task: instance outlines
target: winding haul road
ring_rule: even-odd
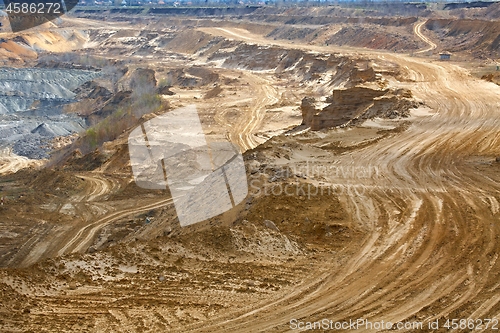
[[[173,203],[173,199],[169,198],[170,199],[160,200],[160,201],[134,208],[123,210],[110,214],[94,222],[83,227],[58,251],[58,255],[62,255],[69,252],[73,253],[87,250],[99,230],[106,226],[123,218],[129,215],[135,214],[166,206]]]
[[[423,53],[431,51],[437,48],[437,45],[433,42],[421,32],[421,28],[428,22],[426,21],[428,20],[417,23],[414,27],[414,31],[415,35],[428,45],[428,47],[424,49],[417,52],[416,53],[416,54],[421,53]]]
[[[419,320],[425,323],[436,319],[451,318],[465,319],[500,318],[500,229],[499,208],[500,170],[494,163],[490,164],[481,161],[494,161],[494,157],[500,154],[500,87],[471,77],[464,69],[448,63],[432,63],[425,60],[394,54],[370,52],[371,56],[394,62],[407,69],[415,96],[425,101],[435,112],[426,116],[415,117],[407,131],[339,158],[342,165],[360,168],[371,166],[379,168],[381,177],[373,180],[359,179],[357,186],[364,187],[364,196],[347,196],[351,218],[357,228],[366,232],[366,236],[346,265],[339,270],[328,272],[310,272],[310,279],[291,294],[243,309],[235,309],[201,324],[184,328],[182,332],[254,332],[287,331],[291,328],[285,324],[292,318],[310,321],[326,318],[336,321],[367,317],[372,321],[400,321]],[[437,46],[419,32],[423,22],[415,26],[415,33],[429,45],[428,51]]]
[[[354,228],[361,230],[366,236],[361,242],[336,254],[350,253],[347,263],[334,270],[333,258],[322,263],[323,270],[305,272],[309,277],[291,293],[257,304],[250,304],[245,308],[229,309],[224,313],[182,328],[181,332],[256,332],[289,331],[288,321],[294,318],[307,321],[327,319],[337,321],[368,317],[373,321],[401,321],[418,320],[426,323],[435,319],[452,318],[476,319],[500,317],[500,214],[500,167],[482,162],[500,155],[500,87],[471,77],[463,68],[447,63],[435,63],[402,55],[359,50],[369,56],[396,63],[407,69],[412,91],[417,98],[424,100],[435,113],[414,117],[408,130],[356,151],[336,157],[341,165],[357,168],[378,167],[380,176],[373,180],[361,179],[354,185],[364,188],[363,196],[345,196]],[[170,204],[172,199],[165,199],[139,207],[113,212],[75,231],[58,254],[84,250],[102,227],[128,215]],[[274,93],[263,83],[261,100],[252,112],[251,122],[242,127],[241,139],[247,149],[257,144],[250,135],[262,119],[262,109]],[[108,192],[109,188],[97,176],[85,175],[87,181],[94,184],[91,191],[78,200],[95,200]],[[272,42],[252,35],[242,35],[241,29],[233,30],[213,28],[209,31],[266,45]],[[429,50],[436,46],[421,33],[422,22],[415,26],[415,34],[429,45]],[[324,47],[300,46],[295,47],[328,51]]]
[[[236,136],[230,141],[237,143],[242,149],[244,151],[252,149],[263,143],[258,141],[254,133],[262,123],[266,112],[266,106],[271,105],[279,100],[277,89],[273,87],[271,82],[254,74],[246,73],[249,82],[255,91],[255,97],[250,112],[250,119],[243,119],[238,125],[232,136]]]

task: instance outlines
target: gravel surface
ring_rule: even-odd
[[[91,80],[99,74],[94,72],[79,70],[26,68],[28,69],[0,68],[0,146],[11,146],[16,154],[34,159],[48,158],[52,139],[59,136],[66,136],[83,130],[86,126],[84,120],[76,115],[63,113],[63,106],[76,100],[73,91],[82,84]]]

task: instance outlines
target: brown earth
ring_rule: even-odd
[[[349,125],[356,122],[362,122],[368,119],[378,117],[387,118],[408,117],[410,113],[410,109],[418,108],[419,104],[411,100],[411,92],[403,89],[392,91],[359,86],[350,88],[334,90],[332,95],[326,101],[331,103],[319,109],[315,105],[315,100],[311,98],[304,98],[301,105],[303,124],[315,130]]]
[[[499,318],[499,195],[499,122],[500,87],[470,75],[464,63],[439,62],[429,56],[416,57],[384,51],[310,43],[309,37],[282,40],[267,36],[276,28],[273,24],[237,21],[220,25],[216,19],[186,18],[187,27],[167,27],[167,23],[138,16],[136,26],[117,20],[100,21],[69,17],[63,27],[84,30],[87,59],[79,58],[81,66],[105,67],[113,64],[120,75],[102,77],[78,91],[81,100],[94,103],[89,114],[103,107],[106,101],[138,87],[133,81],[134,72],[151,84],[154,92],[169,87],[161,97],[169,106],[141,116],[138,123],[177,107],[196,103],[207,136],[224,137],[239,145],[244,154],[250,195],[232,210],[204,222],[182,228],[178,222],[169,191],[141,189],[133,182],[126,139],[132,128],[87,154],[66,149],[63,160],[45,169],[18,169],[32,162],[2,152],[0,188],[7,201],[1,206],[0,289],[0,326],[2,331],[143,332],[289,332],[291,319],[313,321],[325,318],[336,321],[363,318],[373,321],[420,321],[425,325],[439,318],[442,332],[446,318]],[[428,34],[434,20],[400,27],[402,33],[413,34],[421,49],[444,48],[437,35]],[[321,129],[302,117],[300,106],[305,97],[324,98],[324,105],[313,110],[330,123]],[[38,33],[26,32],[23,37],[63,35],[59,27],[45,31],[43,26]],[[335,120],[349,112],[360,121],[341,127]],[[66,47],[53,54],[64,62]],[[380,48],[392,50],[391,42],[382,41]],[[292,9],[302,15],[315,9]]]

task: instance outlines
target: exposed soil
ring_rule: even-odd
[[[317,321],[325,318],[335,321],[363,318],[373,321],[420,321],[426,330],[428,322],[440,319],[440,333],[447,318],[500,318],[498,243],[499,228],[500,134],[500,92],[490,57],[496,54],[494,39],[496,22],[454,18],[450,11],[468,8],[437,9],[428,20],[414,19],[432,14],[426,5],[394,6],[393,15],[368,4],[362,12],[349,6],[328,8],[259,8],[234,19],[223,19],[224,13],[202,13],[197,17],[174,17],[170,21],[135,13],[121,9],[100,20],[101,12],[83,11],[80,17],[65,17],[60,25],[15,34],[3,32],[0,56],[6,65],[54,67],[58,65],[100,70],[104,75],[82,83],[72,91],[77,101],[65,107],[65,112],[87,119],[103,131],[123,125],[113,138],[85,147],[85,133],[76,138],[59,137],[59,154],[47,164],[14,155],[8,146],[0,157],[0,196],[5,197],[0,209],[0,328],[1,332],[36,331],[59,332],[289,332],[291,320]],[[207,140],[224,138],[238,145],[243,153],[250,194],[231,210],[203,222],[181,228],[169,190],[146,190],[135,185],[129,160],[127,137],[137,125],[172,109],[196,104]],[[438,61],[433,51],[454,50],[452,62]],[[471,59],[483,65],[484,73],[470,71],[470,63],[459,59]],[[369,21],[346,22],[341,18],[356,13]],[[50,126],[41,126],[37,133],[50,132]],[[327,23],[320,21],[329,16],[338,21]],[[453,43],[451,36],[464,36]]]

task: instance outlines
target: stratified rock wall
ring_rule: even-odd
[[[311,128],[311,130],[317,130],[345,125],[357,121],[377,117],[393,118],[407,116],[410,109],[419,105],[412,98],[411,92],[405,89],[391,90],[389,89],[381,90],[364,87],[353,87],[345,89],[337,89],[333,91],[332,95],[327,98],[328,105],[322,108],[318,108],[316,101],[312,98],[307,97],[302,100],[301,108],[303,119],[303,123]]]

